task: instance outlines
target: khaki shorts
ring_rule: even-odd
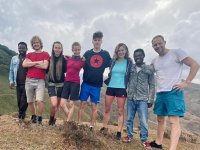
[[[26,90],[27,100],[28,103],[33,102],[36,100],[37,101],[43,101],[44,97],[45,85],[45,81],[43,79],[27,78],[26,79],[25,86]]]

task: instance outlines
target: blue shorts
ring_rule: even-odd
[[[98,104],[100,101],[100,94],[101,88],[99,87],[95,87],[87,84],[83,82],[81,86],[80,99],[82,102],[88,101],[87,100],[89,97],[90,95],[90,101],[93,103]]]
[[[183,117],[185,112],[185,107],[184,96],[183,91],[173,90],[172,91],[166,92],[161,92],[157,93],[157,96],[154,108],[154,114],[158,115],[159,116],[176,116]]]

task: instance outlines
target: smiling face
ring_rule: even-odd
[[[136,51],[134,54],[134,60],[137,66],[138,65],[139,66],[143,64],[144,58],[145,57],[142,51]]]
[[[166,52],[167,51],[165,47],[166,43],[166,41],[160,37],[156,37],[154,38],[153,38],[152,42],[152,46],[154,49],[159,55],[163,56]]]
[[[79,56],[81,51],[81,47],[77,45],[76,45],[74,46],[73,47],[72,52],[73,52],[75,56]]]
[[[123,59],[125,56],[127,51],[126,50],[122,45],[121,48],[120,46],[117,52],[117,55],[119,59]]]
[[[57,57],[59,57],[63,50],[62,45],[59,43],[55,43],[53,46],[54,55]]]
[[[27,49],[26,45],[22,44],[19,44],[18,47],[19,54],[23,56],[26,54],[27,50]]]
[[[39,39],[36,39],[32,41],[32,46],[35,51],[39,51],[43,48],[42,47],[41,43]]]

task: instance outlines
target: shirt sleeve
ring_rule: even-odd
[[[9,76],[10,85],[12,83],[14,83],[14,75],[13,62],[13,57],[12,57],[10,65]]]
[[[26,56],[27,59],[30,59],[30,54],[29,52]]]
[[[45,53],[44,60],[45,60],[49,61],[50,59],[50,57],[48,53],[46,51]]]
[[[185,51],[181,49],[175,49],[174,51],[179,60],[180,61],[181,61],[187,57],[189,56],[186,51]]]

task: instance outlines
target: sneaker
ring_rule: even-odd
[[[21,118],[17,118],[16,121],[16,123],[21,123],[25,120]]]
[[[91,124],[89,128],[91,132],[92,130],[93,132],[93,128],[94,128]]]
[[[150,145],[152,148],[163,149],[163,148],[162,144],[158,145],[155,141],[155,140],[151,142],[150,141]]]
[[[125,137],[124,136],[122,141],[125,143],[130,143],[132,139],[132,138],[127,135]]]
[[[49,126],[55,126],[56,119],[55,118],[51,116],[49,120]]]
[[[103,127],[100,129],[100,133],[104,134],[105,136],[108,132],[108,128]]]
[[[37,123],[38,125],[42,125],[42,116],[38,116],[37,119]]]
[[[31,120],[32,123],[37,123],[37,116],[36,115],[32,115]]]
[[[115,137],[116,140],[121,140],[121,132],[117,132],[116,136]]]
[[[141,143],[143,144],[142,145],[147,149],[151,149],[151,147],[150,142],[146,141]]]

